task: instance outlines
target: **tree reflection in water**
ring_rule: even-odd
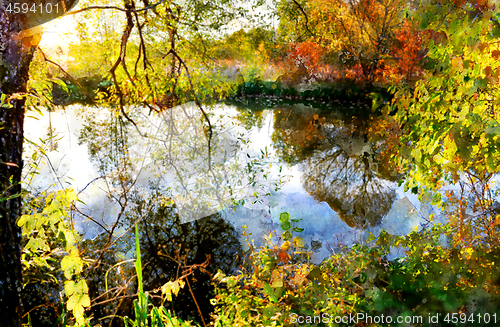
[[[396,178],[395,169],[389,165],[391,142],[386,138],[391,126],[387,118],[371,116],[359,118],[344,119],[337,114],[285,109],[281,109],[276,112],[274,141],[280,155],[289,162],[300,164],[304,188],[319,201],[325,201],[350,227],[363,228],[377,225],[389,211],[396,197],[394,185]]]
[[[131,315],[132,304],[137,288],[133,264],[134,240],[132,233],[119,236],[136,222],[140,225],[145,290],[150,291],[177,277],[182,270],[176,260],[176,250],[180,249],[179,256],[187,255],[183,265],[199,264],[205,261],[207,253],[212,257],[207,269],[211,274],[220,268],[228,273],[240,264],[240,245],[234,228],[222,220],[216,212],[241,198],[248,199],[254,190],[252,181],[274,189],[269,169],[259,165],[261,157],[250,156],[238,146],[248,144],[246,132],[255,126],[262,128],[270,115],[261,111],[242,111],[217,123],[213,115],[214,134],[211,147],[212,152],[211,167],[207,164],[207,131],[203,120],[184,106],[176,112],[165,112],[161,118],[135,117],[145,137],[133,136],[134,128],[118,117],[101,115],[101,120],[91,114],[82,131],[79,141],[87,145],[90,155],[97,165],[101,177],[88,188],[102,188],[107,195],[102,204],[119,209],[113,213],[105,207],[106,216],[99,220],[95,212],[79,204],[75,219],[90,219],[89,223],[100,226],[91,238],[101,232],[95,239],[85,241],[85,256],[92,260],[86,273],[92,300],[92,311],[95,321],[109,325],[111,318],[100,319],[114,314]],[[395,195],[390,182],[396,179],[387,163],[390,153],[390,143],[385,139],[388,126],[380,118],[348,120],[330,113],[324,114],[306,107],[299,108],[287,106],[274,110],[274,129],[272,140],[278,155],[290,164],[298,164],[303,172],[303,183],[306,190],[318,200],[327,202],[349,226],[363,227],[377,224],[390,208]],[[210,297],[209,275],[196,269],[197,284],[192,280],[193,291],[206,319],[211,308],[209,301]],[[199,319],[189,291],[185,289],[170,308],[184,318]],[[49,294],[37,286],[30,301],[30,309],[47,300],[38,297],[57,297],[57,292]],[[180,223],[200,217],[206,217],[186,224]],[[232,128],[233,116],[237,119],[236,127]],[[229,115],[229,109],[223,108],[223,114]],[[173,197],[176,204],[175,209],[171,204]],[[55,308],[48,308],[57,316]],[[106,275],[108,283],[107,291],[105,285]]]
[[[134,209],[126,215],[120,230],[124,230],[132,228],[139,217],[143,217],[139,222],[141,257],[143,268],[143,282],[153,301],[157,305],[161,304],[160,293],[151,292],[168,282],[182,276],[183,266],[201,264],[209,257],[209,264],[206,269],[194,269],[194,273],[187,278],[206,322],[213,307],[209,301],[215,296],[210,277],[220,269],[226,273],[234,273],[241,263],[242,251],[236,230],[217,214],[183,224],[175,212],[175,207],[147,203],[141,199],[135,205]],[[122,321],[116,317],[111,321],[113,315],[133,317],[133,302],[137,289],[137,282],[133,262],[135,238],[132,229],[107,250],[101,258],[100,265],[87,274],[90,296],[96,300],[92,307],[94,319],[104,325],[119,325]],[[194,301],[186,285],[171,302],[166,302],[164,306],[182,318],[200,322],[200,318]],[[107,235],[102,234],[94,240],[85,242],[86,253],[94,260],[99,256],[99,249],[106,243]],[[130,259],[127,264],[116,266],[119,262]],[[105,275],[108,283],[106,292]]]
[[[230,160],[237,147],[229,140],[224,139],[225,134],[215,127],[211,145],[213,156],[209,165],[207,154],[207,132],[202,119],[194,107],[184,106],[168,112],[163,112],[156,120],[148,117],[138,117],[138,127],[142,129],[144,138],[132,137],[132,127],[121,119],[104,119],[99,121],[89,118],[79,140],[88,145],[89,151],[107,182],[109,198],[115,200],[121,208],[117,216],[101,225],[105,231],[93,240],[86,240],[86,254],[94,261],[87,275],[90,297],[97,300],[91,305],[95,321],[102,319],[106,325],[116,325],[114,315],[133,317],[133,302],[137,289],[133,260],[135,238],[131,232],[135,223],[139,224],[144,286],[148,292],[157,289],[168,282],[182,276],[184,267],[201,264],[210,257],[207,269],[197,269],[188,277],[190,286],[205,320],[208,321],[212,306],[209,301],[214,295],[210,275],[220,269],[227,273],[234,273],[241,262],[241,247],[236,230],[216,212],[221,208],[230,204],[233,198],[229,191],[243,190],[246,182],[241,169]],[[163,305],[182,319],[201,321],[193,297],[186,285],[172,303],[168,302]],[[150,292],[155,304],[160,305],[159,293]],[[238,183],[227,184],[227,179]]]

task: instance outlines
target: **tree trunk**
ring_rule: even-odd
[[[20,255],[20,249],[21,231],[15,222],[21,213],[21,176],[23,164],[22,160],[24,109],[24,98],[10,100],[10,109],[5,105],[0,108],[0,325],[12,327],[21,326],[22,306],[22,269]],[[29,66],[33,56],[34,47],[30,38],[20,38],[18,33],[21,29],[20,22],[5,12],[5,8],[0,2],[0,94],[8,96],[26,92]]]

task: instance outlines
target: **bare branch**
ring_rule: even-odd
[[[308,32],[313,36],[317,36],[309,29],[308,23],[309,24],[308,16],[303,7],[296,1],[298,0],[292,0],[293,2],[298,8],[301,12],[305,19],[305,27]]]
[[[165,2],[167,0],[162,0],[160,1],[147,7],[145,7],[137,9],[131,9],[123,8],[115,6],[91,6],[69,12],[65,15],[74,15],[83,12],[93,10],[115,10],[123,12],[128,12],[137,13],[151,9],[152,9]]]
[[[177,53],[174,49],[170,49],[170,51],[165,55],[171,54],[175,56],[180,62],[184,68],[188,77],[189,82],[192,94],[193,94],[194,100],[196,104],[202,113],[209,126],[208,152],[208,165],[210,170],[211,168],[211,143],[213,135],[213,132],[211,123],[207,115],[195,93],[194,88],[189,70],[187,66],[183,60]]]

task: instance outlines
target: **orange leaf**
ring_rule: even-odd
[[[280,262],[280,263],[284,263],[286,264],[290,260],[290,256],[285,252],[281,250],[278,250],[278,254],[277,255]]]
[[[484,69],[486,76],[490,76],[492,71],[492,67],[490,66],[488,66]]]

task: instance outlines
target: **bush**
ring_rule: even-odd
[[[408,325],[429,326],[433,325],[446,326],[477,326],[488,325],[485,320],[499,319],[495,314],[499,309],[500,271],[491,268],[499,265],[499,248],[474,247],[463,244],[459,246],[448,246],[456,231],[448,225],[438,225],[406,236],[394,236],[382,231],[377,239],[370,237],[370,245],[355,244],[336,253],[317,266],[296,258],[308,259],[300,247],[269,244],[250,255],[248,269],[235,276],[225,276],[220,273],[215,277],[217,296],[214,302],[217,306],[214,322],[216,326],[290,326],[300,324],[319,326],[353,326],[353,320],[355,326],[403,326]],[[404,247],[406,257],[388,261],[387,256],[394,247]]]

